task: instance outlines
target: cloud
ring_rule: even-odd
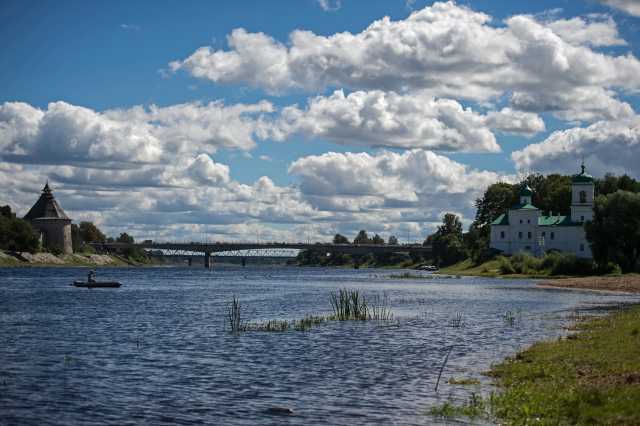
[[[97,167],[130,167],[134,164],[160,163],[177,155],[191,155],[198,152],[214,153],[221,148],[234,149],[247,151],[254,147],[256,138],[267,138],[268,126],[261,116],[274,110],[269,102],[246,105],[242,104],[227,106],[220,102],[211,102],[207,104],[189,103],[163,107],[152,105],[147,108],[139,106],[127,109],[117,109],[100,112],[59,101],[49,104],[45,111],[22,102],[7,102],[0,105],[0,146],[4,160],[45,164],[91,164]]]
[[[640,61],[631,54],[613,56],[597,51],[592,47],[624,44],[611,18],[579,18],[548,22],[530,15],[515,15],[498,26],[489,15],[450,2],[438,2],[414,12],[404,20],[393,21],[387,17],[373,22],[368,28],[357,34],[346,32],[323,36],[299,29],[291,33],[287,45],[263,33],[250,33],[243,29],[235,29],[228,37],[229,50],[215,50],[210,47],[202,47],[185,59],[170,63],[172,71],[185,70],[194,76],[222,84],[244,84],[278,94],[289,91],[317,91],[331,87],[348,88],[356,90],[391,90],[400,93],[424,89],[435,97],[489,101],[514,93],[514,99],[528,98],[530,110],[556,112],[570,120],[580,119],[581,113],[572,114],[580,105],[561,104],[562,99],[547,100],[559,93],[566,93],[569,102],[584,92],[608,93],[613,97],[617,91],[635,91],[640,89]]]
[[[593,124],[585,128],[573,128],[555,132],[542,142],[530,145],[521,150],[512,152],[512,158],[518,170],[522,172],[532,171],[546,173],[556,172],[565,173],[569,170],[576,170],[583,156],[591,174],[602,176],[608,172],[616,174],[626,173],[640,179],[640,165],[637,160],[640,156],[640,115],[630,118],[614,121],[604,121]]]
[[[131,31],[138,31],[142,28],[138,25],[130,24],[120,24],[120,28],[124,30]]]
[[[358,91],[345,95],[342,90],[338,90],[328,97],[320,96],[310,99],[304,111],[296,106],[284,108],[279,119],[274,137],[280,140],[295,134],[325,138],[335,142],[348,145],[357,144],[376,147],[407,148],[425,148],[452,151],[498,152],[500,149],[493,134],[486,125],[486,118],[453,100],[443,99],[435,99],[428,94],[420,93],[402,95],[393,92],[373,91]],[[525,129],[525,133],[535,133],[536,129],[530,127]],[[534,114],[523,114],[523,118],[538,117]],[[537,123],[532,126],[539,128],[541,124]]]
[[[618,9],[624,12],[634,16],[640,16],[640,3],[636,0],[599,0],[604,4],[613,8]]]
[[[333,12],[339,10],[341,7],[341,0],[317,0],[317,1],[319,5],[324,11],[329,12]]]
[[[415,149],[400,154],[386,151],[373,155],[366,153],[340,153],[330,152],[322,155],[302,157],[290,165],[289,173],[300,181],[300,189],[305,199],[318,209],[353,215],[370,215],[374,213],[391,223],[408,221],[433,222],[439,221],[443,212],[452,211],[462,215],[468,221],[473,217],[475,200],[489,184],[502,180],[513,180],[512,176],[506,176],[493,172],[476,170],[430,151]]]
[[[563,19],[552,21],[545,25],[566,42],[574,45],[609,46],[623,46],[628,44],[620,37],[615,21],[609,16],[596,15],[590,18],[576,17],[569,19]]]

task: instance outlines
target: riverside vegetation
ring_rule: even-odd
[[[467,402],[461,405],[448,402],[430,409],[429,415],[452,418],[457,417],[482,418],[505,424],[614,424],[623,425],[640,424],[640,336],[640,306],[632,306],[603,317],[586,319],[576,324],[577,333],[555,341],[541,342],[493,367],[487,374],[494,378],[500,390],[484,398],[474,392]]]
[[[306,331],[316,325],[329,321],[388,321],[393,319],[393,314],[389,306],[389,301],[386,295],[381,296],[377,294],[368,297],[358,290],[340,289],[329,294],[329,301],[333,312],[331,315],[321,316],[307,315],[303,319],[290,321],[276,319],[258,323],[246,322],[242,317],[242,305],[235,295],[228,306],[226,323],[229,327],[231,333],[236,334],[247,331],[283,332],[292,330],[299,331]]]

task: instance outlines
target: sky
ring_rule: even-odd
[[[446,211],[459,215],[466,226],[475,218],[474,202],[494,181],[513,182],[530,173],[577,173],[582,160],[596,178],[610,172],[640,178],[640,0],[449,1],[373,0],[220,1],[48,2],[2,0],[0,10],[0,205],[8,204],[20,215],[25,215],[48,180],[60,204],[75,221],[91,220],[111,236],[125,231],[139,239],[194,241],[326,241],[338,232],[353,238],[360,229],[409,242],[421,241],[434,231]]]

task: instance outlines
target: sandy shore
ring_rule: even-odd
[[[640,293],[640,274],[628,274],[623,276],[588,277],[544,280],[539,283],[540,286],[547,286],[563,288],[578,289],[586,289],[608,291],[614,291],[634,293]]]

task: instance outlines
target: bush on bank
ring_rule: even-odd
[[[550,252],[541,257],[535,257],[525,253],[518,253],[510,257],[501,256],[497,256],[498,268],[499,273],[503,275],[519,274],[528,275],[562,275],[585,276],[597,274],[601,274],[620,273],[620,269],[617,265],[610,263],[603,268],[598,267],[591,259],[580,258],[570,253]]]

